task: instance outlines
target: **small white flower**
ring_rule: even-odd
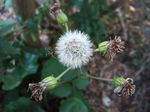
[[[88,35],[85,34],[79,31],[75,30],[76,31],[69,31],[65,33],[65,34],[61,36],[56,44],[56,52],[58,56],[60,62],[64,64],[65,66],[75,68],[81,67],[82,65],[86,65],[90,60],[92,55],[93,55],[92,43],[91,42],[89,39]]]

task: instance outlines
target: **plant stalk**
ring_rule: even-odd
[[[69,30],[68,25],[67,23],[63,24],[65,25],[66,32],[67,31]]]
[[[55,78],[58,80],[66,74],[71,68],[70,66],[69,68],[68,68],[57,77]]]
[[[87,74],[87,76],[93,79],[104,81],[112,82],[114,80],[112,79],[105,78],[101,77],[98,77],[92,76]]]

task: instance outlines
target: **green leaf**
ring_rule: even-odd
[[[72,81],[74,82],[72,82],[74,86],[78,88],[79,89],[85,89],[87,86],[89,81],[87,77],[85,76],[81,76],[76,79]]]
[[[65,68],[57,59],[51,58],[45,62],[42,70],[42,79],[43,79],[48,76],[51,75],[52,75],[56,77],[64,71],[66,70],[66,66]],[[62,79],[63,83],[65,81],[69,81],[76,77],[78,75],[78,71],[76,70],[71,70],[65,74]]]
[[[107,31],[104,23],[101,19],[100,16],[101,18],[101,14],[107,7],[107,5],[106,0],[93,0],[92,3],[89,3],[88,0],[82,0],[82,2],[80,6],[81,8],[80,7],[80,12],[74,14],[72,19],[75,21],[75,26],[73,26],[78,28],[78,29],[87,33],[91,36],[91,39],[95,41],[97,43],[99,42],[100,38],[100,36],[106,35],[107,33]],[[88,14],[87,12],[88,10]]]
[[[72,92],[72,88],[71,85],[70,85],[66,83],[64,84],[62,84],[58,86],[50,92],[56,96],[61,97],[65,97],[69,96]]]
[[[82,102],[83,101],[76,97],[71,97],[67,99],[63,102],[62,103],[60,107],[60,112],[88,112],[88,110],[87,106]]]
[[[27,72],[30,73],[35,73],[36,72],[38,67],[37,63],[38,57],[36,55],[28,53],[25,53],[24,60],[25,60],[24,64],[25,62],[25,67]]]
[[[4,5],[5,9],[9,9],[12,5],[12,0],[2,0],[4,1]]]
[[[15,24],[15,20],[13,19],[8,19],[6,20],[1,20],[0,23],[0,35],[4,35],[11,31],[12,29],[13,31],[13,27],[11,27]]]
[[[76,90],[78,89],[73,89],[72,96],[75,97],[80,98],[78,99],[82,100],[83,103],[87,106],[88,110],[90,110],[90,106],[87,100],[84,96],[83,92],[81,91]]]
[[[10,26],[14,24],[14,20],[12,19],[8,19],[6,20],[1,20],[0,23],[0,29],[4,27]]]
[[[64,82],[71,81],[76,77],[79,75],[78,70],[76,69],[72,70],[71,70],[65,74],[62,78],[63,83]]]
[[[20,50],[17,48],[13,47],[10,43],[11,42],[6,41],[4,38],[0,37],[0,54],[1,56],[0,57],[4,56],[11,55],[19,54]]]
[[[42,70],[42,79],[43,79],[51,74],[55,75],[53,76],[57,76],[66,69],[65,68],[61,63],[59,63],[57,59],[51,58],[45,62]]]
[[[45,111],[41,108],[40,107],[40,106],[36,104],[29,99],[24,97],[20,98],[18,100],[11,102],[7,105],[5,107],[4,112],[43,112]]]
[[[5,105],[9,104],[12,100],[13,101],[17,100],[20,96],[19,93],[20,95],[20,91],[17,87],[16,89],[14,89],[10,91],[5,92],[5,95],[3,103]]]
[[[23,77],[27,74],[25,70],[26,69],[21,66],[17,66],[16,68],[12,68],[9,73],[8,71],[7,73],[3,75],[2,80],[3,78],[3,84],[2,88],[5,90],[9,90],[13,89],[18,86],[21,82]]]
[[[2,75],[1,77],[3,82],[3,89],[5,90],[9,90],[13,89],[18,86],[20,86],[18,85],[22,82],[23,78],[24,78],[29,75],[36,72],[38,67],[37,63],[37,59],[38,59],[36,55],[31,54],[27,53],[26,52],[23,59],[24,61],[24,63],[19,63],[21,64],[16,65],[16,67],[9,70],[9,72],[6,72],[8,73]]]

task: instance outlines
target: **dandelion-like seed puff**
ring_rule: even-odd
[[[85,65],[90,61],[91,57],[93,54],[92,44],[90,40],[89,41],[89,36],[79,31],[75,30],[76,31],[68,31],[63,35],[60,37],[56,44],[56,52],[58,56],[59,61],[65,65],[65,66],[73,68],[79,68],[84,65]]]

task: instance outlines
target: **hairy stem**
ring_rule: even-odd
[[[69,68],[68,68],[57,77],[55,78],[58,80],[66,74],[71,68],[70,66]]]

